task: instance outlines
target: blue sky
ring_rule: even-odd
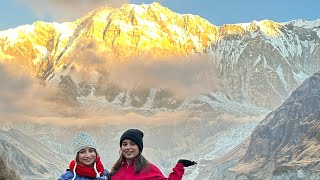
[[[320,5],[320,0],[270,0],[266,1],[250,0],[160,0],[159,3],[178,13],[185,14],[196,14],[206,19],[215,25],[219,26],[224,24],[245,23],[255,20],[260,20],[269,19],[278,22],[287,22],[295,19],[312,20],[320,19],[319,9]],[[3,30],[16,27],[20,25],[31,24],[35,21],[38,20],[50,22],[56,21],[57,22],[72,21],[80,17],[95,8],[104,5],[115,7],[119,7],[124,3],[129,3],[138,4],[155,2],[150,0],[2,0],[0,8],[0,30]]]

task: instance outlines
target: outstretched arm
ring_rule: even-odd
[[[170,173],[168,179],[169,180],[181,180],[184,173],[184,165],[181,163],[177,163],[175,167],[173,168],[173,172]]]
[[[182,159],[178,161],[178,162],[173,169],[173,171],[169,174],[168,178],[165,177],[159,169],[159,168],[154,165],[150,163],[149,166],[149,171],[145,172],[143,176],[145,180],[146,179],[150,179],[167,180],[181,180],[185,170],[184,167],[187,167],[196,164],[194,161],[191,161]]]
[[[173,169],[173,172],[171,172],[168,178],[168,180],[181,180],[184,173],[184,167],[187,167],[197,164],[196,162],[184,159],[180,159],[176,165]]]

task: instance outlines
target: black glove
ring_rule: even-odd
[[[184,167],[187,167],[197,164],[196,162],[184,159],[181,159],[177,162],[183,164]]]

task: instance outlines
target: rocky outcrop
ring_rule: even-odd
[[[301,178],[306,179],[316,179],[320,177],[320,72],[317,72],[300,85],[282,105],[276,110],[272,112],[256,127],[251,136],[251,140],[248,148],[245,154],[238,163],[229,170],[239,177],[244,177],[256,179],[262,178],[263,179],[291,179],[289,178],[297,179]]]
[[[0,157],[0,179],[3,180],[9,179],[12,180],[18,180],[20,179],[16,172],[14,170],[10,169],[6,163],[3,159],[4,158]]]
[[[8,167],[14,169],[19,176],[23,179],[51,179],[58,176],[64,171],[67,166],[67,160],[65,159],[37,141],[23,133],[17,130],[12,129],[8,131],[4,131],[0,130],[0,156],[5,163],[7,163]]]

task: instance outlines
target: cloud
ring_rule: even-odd
[[[187,116],[187,112],[161,112],[146,116],[146,115],[130,112],[125,113],[113,112],[111,110],[92,107],[81,108],[77,107],[71,107],[60,102],[54,101],[58,91],[57,89],[41,85],[41,81],[32,76],[30,72],[22,66],[4,63],[0,63],[0,81],[2,82],[0,85],[0,121],[5,122],[18,123],[32,123],[46,125],[52,125],[64,127],[95,127],[103,125],[113,125],[120,126],[124,124],[131,125],[139,124],[159,126],[165,124],[172,123],[173,119],[176,123],[184,121]]]
[[[77,63],[85,67],[94,67],[96,68],[101,66],[102,65],[106,64],[106,60],[108,59],[107,55],[103,52],[100,52],[99,50],[100,48],[98,44],[93,40],[87,39],[82,39],[84,40],[80,40],[77,44],[75,52],[77,52]]]
[[[126,61],[121,61],[117,62],[113,61],[110,63],[101,56],[93,55],[90,52],[86,55],[82,54],[77,63],[81,64],[82,67],[88,67],[86,68],[82,68],[72,72],[76,77],[81,77],[85,80],[92,79],[98,79],[89,76],[97,76],[97,73],[105,78],[105,85],[107,86],[111,83],[123,90],[129,90],[159,88],[167,90],[175,95],[176,97],[183,98],[200,95],[202,93],[207,93],[211,91],[219,90],[222,88],[221,83],[215,74],[212,62],[208,56],[204,55],[198,55],[184,58],[179,57],[163,60],[154,60],[150,61],[145,59],[138,59]]]
[[[120,126],[126,125],[127,126],[149,125],[154,127],[176,123],[177,124],[184,122],[189,118],[190,112],[181,111],[179,112],[160,112],[148,115],[130,112],[115,112],[106,108],[88,107],[71,107],[65,104],[55,101],[54,98],[57,94],[57,89],[43,86],[40,81],[33,77],[29,71],[19,66],[15,66],[2,63],[0,66],[0,96],[0,121],[8,121],[12,123],[33,123],[45,125],[52,125],[64,127],[94,127],[103,125]],[[141,78],[140,81],[150,81],[149,85],[157,85],[155,81],[160,80],[164,82],[171,81],[166,85],[173,85],[172,90],[178,86],[186,86],[194,83],[193,80],[183,82],[185,77],[192,78],[192,74],[197,74],[198,70],[204,68],[201,66],[197,67],[195,63],[171,63],[139,64],[135,65],[132,61],[128,67],[121,67],[119,63],[116,69],[120,70],[113,78],[122,74],[118,80],[125,84],[126,77],[130,77],[130,68],[134,67],[142,69],[136,69],[136,71],[144,71],[144,73],[133,73],[131,76],[136,76],[132,81]],[[183,65],[179,68],[174,73],[174,67]],[[164,69],[169,70],[169,74],[165,75],[167,73],[162,71]],[[176,81],[183,81],[178,85],[174,85]],[[192,71],[192,66],[199,69]],[[188,64],[188,66],[182,66]]]
[[[190,55],[186,57],[179,56],[167,58],[158,58],[156,59],[140,57],[136,57],[132,59],[120,60],[116,60],[99,48],[99,46],[95,40],[85,40],[79,42],[76,48],[77,56],[75,64],[75,68],[71,71],[71,75],[85,81],[90,81],[90,83],[99,83],[99,86],[116,86],[123,90],[140,90],[154,88],[159,88],[164,89],[170,92],[175,96],[179,98],[183,98],[200,95],[200,94],[222,89],[221,83],[215,71],[215,66],[211,56],[206,54]],[[103,81],[97,82],[100,76]]]
[[[212,60],[208,55],[197,55],[186,57],[175,57],[164,59],[147,59],[141,58],[131,59],[124,61],[115,61],[109,58],[105,51],[100,51],[94,41],[86,41],[77,45],[77,67],[72,70],[70,74],[78,77],[83,80],[90,81],[108,86],[109,82],[125,90],[131,90],[147,88],[161,88],[169,91],[178,98],[184,98],[219,89],[220,85],[219,79],[214,76]],[[148,124],[148,122],[157,122],[157,124],[162,124],[159,122],[169,122],[165,119],[174,119],[176,122],[182,119],[186,119],[184,114],[177,114],[173,113],[169,115],[164,113],[157,113],[147,117],[133,113],[126,113],[120,114],[104,109],[102,111],[97,108],[92,107],[85,109],[79,109],[53,100],[60,94],[57,94],[58,90],[53,88],[42,86],[40,81],[34,78],[32,73],[28,69],[18,66],[19,62],[23,62],[25,60],[10,60],[17,62],[10,64],[0,64],[0,79],[2,83],[0,86],[0,111],[1,119],[8,119],[17,121],[44,122],[48,123],[53,122],[57,124],[66,124],[70,123],[70,125],[83,124],[87,122],[117,123],[136,122],[142,122]],[[105,82],[98,82],[96,76],[105,76]],[[58,97],[62,99],[65,97]]]
[[[202,131],[204,127],[210,127],[210,133],[217,132],[228,128],[232,125],[240,123],[245,123],[257,121],[257,117],[240,117],[231,113],[209,112],[199,110],[172,112],[159,112],[147,114],[127,111],[116,111],[107,108],[91,107],[74,107],[52,100],[57,94],[57,90],[42,86],[40,81],[34,78],[30,72],[20,67],[4,64],[0,64],[0,104],[0,121],[4,127],[12,127],[24,130],[31,127],[42,129],[49,128],[55,128],[71,130],[81,129],[85,130],[108,129],[124,130],[130,128],[138,128],[151,131],[152,129],[167,128],[169,132],[173,132],[180,131],[188,134],[185,130],[189,128],[199,137],[206,137],[206,132]],[[179,58],[162,60],[163,62],[146,63],[140,59],[139,63],[129,62],[125,63],[129,66],[122,66],[122,63],[117,64],[112,71],[112,73],[119,73],[114,75],[114,80],[122,81],[125,87],[125,81],[128,77],[132,78],[132,83],[139,78],[145,78],[140,81],[148,81],[150,85],[156,85],[159,83],[167,86],[177,93],[179,88],[185,87],[186,91],[194,91],[199,92],[198,88],[192,89],[199,80],[193,77],[208,68],[207,56],[192,56],[192,59]],[[101,61],[95,61],[94,64],[98,65]],[[137,71],[131,75],[131,71]]]
[[[117,113],[105,110],[106,111],[100,111],[92,109],[82,109],[77,112],[82,115],[78,116],[57,116],[57,114],[48,114],[39,116],[33,115],[21,115],[23,114],[9,116],[17,122],[26,123],[30,123],[42,125],[56,126],[61,127],[75,127],[79,128],[88,129],[98,127],[105,127],[112,126],[116,127],[127,126],[147,126],[158,127],[171,124],[172,125],[181,123],[187,119],[187,112],[159,112],[148,116],[132,112],[123,114],[124,113]]]
[[[12,115],[18,115],[45,114],[50,113],[49,107],[51,107],[47,105],[52,104],[48,101],[56,92],[56,90],[51,88],[47,88],[41,85],[40,81],[36,79],[32,76],[31,72],[24,67],[17,64],[13,65],[13,64],[0,63],[0,115],[2,118],[7,117],[12,117]]]
[[[183,57],[176,57],[168,59],[159,59],[155,60],[145,59],[136,59],[129,61],[116,63],[110,66],[110,80],[125,89],[146,88],[160,88],[168,90],[176,95],[182,98],[193,96],[196,96],[202,93],[206,93],[210,91],[221,89],[220,80],[214,75],[212,61],[208,55],[193,55],[195,56]]]
[[[69,21],[73,21],[83,16],[94,9],[102,6],[115,7],[119,7],[124,4],[130,2],[127,0],[18,0],[22,3],[30,7],[33,12],[38,18],[43,19],[48,17],[54,21],[62,22]]]

